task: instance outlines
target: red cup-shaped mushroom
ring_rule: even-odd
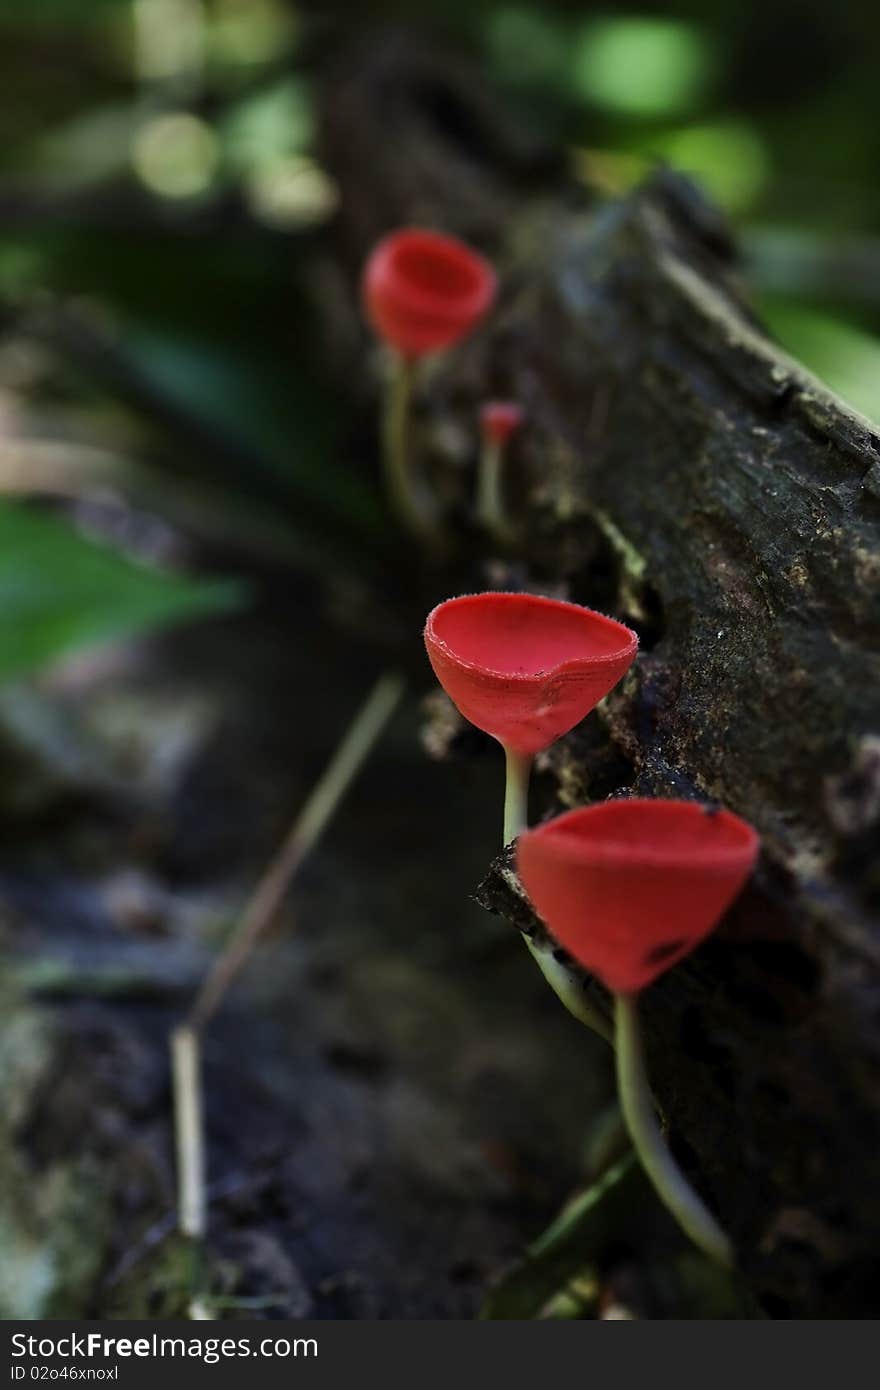
[[[758,854],[758,838],[752,827],[731,812],[684,801],[631,799],[610,801],[574,810],[520,835],[517,848],[518,872],[529,898],[555,938],[583,966],[616,992],[633,993],[642,989],[686,955],[711,932],[748,877]]]
[[[415,466],[409,441],[410,403],[419,358],[448,348],[471,332],[491,307],[496,291],[496,274],[484,258],[456,238],[421,228],[401,228],[382,239],[373,250],[362,273],[362,295],[366,315],[377,334],[391,349],[391,370],[386,394],[383,423],[383,459],[387,491],[394,510],[405,527],[428,546],[438,546],[443,539],[438,504]]]
[[[452,599],[438,605],[428,616],[424,635],[429,658],[440,684],[466,719],[498,740],[508,750],[529,757],[546,748],[581,721],[618,682],[636,658],[637,635],[622,624],[580,605],[525,593],[489,592]]]
[[[591,610],[572,603],[525,593],[488,592],[455,598],[440,604],[428,615],[424,635],[428,656],[439,682],[464,717],[497,740],[504,747],[506,768],[503,839],[506,845],[527,825],[528,790],[533,757],[575,726],[610,691],[636,658],[637,636],[625,626]],[[607,1024],[591,1008],[576,977],[555,958],[552,947],[526,938],[527,945],[549,983],[573,1016],[608,1037]]]
[[[696,1245],[723,1264],[732,1264],[733,1252],[728,1238],[676,1164],[665,1143],[656,1116],[645,1069],[636,995],[700,943],[711,932],[754,868],[760,844],[751,825],[728,811],[683,801],[632,799],[606,802],[564,814],[518,837],[517,868],[526,892],[554,938],[614,993],[618,1085],[624,1117],[636,1150],[659,1195]]]
[[[363,276],[363,295],[366,313],[377,334],[405,358],[412,359],[447,348],[470,333],[490,308],[496,293],[496,276],[489,262],[458,239],[422,228],[403,228],[392,233],[379,242],[369,257]]]

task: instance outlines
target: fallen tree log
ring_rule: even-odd
[[[566,805],[622,790],[715,798],[751,820],[764,838],[761,870],[712,941],[647,993],[645,1016],[656,1090],[681,1156],[737,1243],[741,1263],[766,1310],[778,1316],[859,1316],[878,1312],[880,1192],[880,434],[790,358],[762,330],[739,283],[734,247],[723,221],[684,179],[662,172],[622,201],[599,201],[511,126],[456,61],[387,36],[335,62],[323,75],[323,155],[342,192],[335,247],[350,289],[372,240],[395,224],[432,224],[464,236],[494,256],[505,288],[491,327],[436,369],[424,395],[430,465],[462,501],[471,485],[468,445],[480,400],[499,395],[520,401],[529,421],[516,450],[514,486],[523,537],[519,558],[531,583],[564,583],[569,596],[618,615],[638,628],[643,642],[637,665],[594,720],[572,733],[550,756],[559,801]],[[521,922],[523,909],[496,868],[481,890],[484,904]]]

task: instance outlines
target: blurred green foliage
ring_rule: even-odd
[[[880,418],[880,399],[864,399],[871,364],[855,362],[855,343],[880,332],[880,198],[874,177],[880,155],[880,127],[868,117],[873,108],[880,11],[849,0],[835,7],[812,7],[786,0],[764,7],[745,7],[730,0],[687,0],[675,5],[607,0],[597,7],[570,0],[497,0],[477,6],[458,0],[368,0],[327,6],[283,0],[102,0],[84,7],[75,0],[5,0],[0,12],[2,103],[8,137],[0,154],[0,175],[25,174],[30,185],[53,188],[100,187],[115,178],[142,184],[172,210],[233,186],[241,190],[259,222],[291,230],[320,224],[335,196],[314,160],[311,90],[302,66],[302,39],[317,28],[388,20],[439,33],[471,49],[497,87],[553,140],[620,157],[619,169],[637,172],[657,158],[691,171],[744,227],[859,240],[870,310],[845,353],[834,353],[835,327],[853,321],[852,295],[841,302],[832,285],[801,283],[797,295],[821,313],[807,318],[788,312],[789,286],[772,282],[778,258],[761,265],[761,238],[751,238],[763,303],[793,352],[803,356],[835,386]],[[820,319],[831,336],[823,347]],[[777,292],[787,303],[775,313]]]
[[[602,168],[614,170],[621,191],[658,159],[693,175],[733,219],[748,251],[746,271],[758,288],[757,307],[785,346],[863,412],[880,421],[880,376],[876,371],[880,315],[880,126],[873,117],[880,38],[880,9],[848,0],[836,6],[809,6],[787,0],[756,8],[721,0],[685,0],[681,3],[530,3],[494,3],[469,18],[456,6],[460,28],[488,60],[495,79],[550,136],[601,157]],[[796,259],[800,275],[792,293],[790,259]],[[810,241],[811,255],[803,255],[804,237]]]
[[[85,538],[54,516],[34,512],[25,506],[3,500],[0,504],[0,616],[3,638],[0,648],[0,679],[20,675],[42,665],[49,659],[117,635],[226,609],[240,601],[242,590],[229,582],[195,582],[138,565],[116,552]]]
[[[77,0],[5,0],[0,10],[2,101],[7,138],[0,154],[0,172],[25,172],[29,182],[53,187],[92,186],[120,176],[143,183],[172,208],[235,184],[257,209],[257,218],[289,229],[319,224],[334,196],[314,163],[311,92],[301,64],[303,37],[328,25],[392,20],[448,37],[471,49],[497,87],[553,140],[637,160],[619,167],[640,170],[648,160],[664,159],[693,173],[743,226],[812,232],[827,239],[861,237],[873,314],[858,326],[869,335],[880,331],[880,195],[876,184],[880,128],[871,118],[880,33],[880,11],[850,0],[831,8],[784,1],[758,8],[725,0],[685,0],[675,5],[608,0],[596,7],[571,0],[498,0],[477,6],[458,0],[361,0],[327,5],[289,0],[101,0],[84,8]],[[815,353],[817,322],[800,340],[796,317],[782,313],[787,346],[810,359],[841,391],[863,390],[864,371],[852,372],[853,354]],[[853,303],[804,282],[799,296],[818,305],[827,324],[848,321]],[[764,303],[772,309],[772,265],[757,267]]]
[[[760,1316],[745,1285],[738,1276],[716,1265],[688,1245],[675,1244],[661,1254],[656,1269],[645,1256],[646,1234],[652,1220],[657,1221],[656,1197],[642,1168],[630,1150],[569,1199],[554,1220],[490,1289],[480,1316],[488,1320],[521,1320],[557,1318],[596,1318],[602,1315],[601,1295],[608,1296],[607,1278],[603,1278],[601,1255],[614,1241],[619,1247],[643,1248],[640,1256],[642,1280],[670,1305],[669,1316],[681,1316],[684,1308],[691,1319],[739,1319]],[[669,1218],[662,1212],[657,1223],[661,1231]]]
[[[759,309],[787,348],[872,418],[880,420],[880,196],[875,183],[880,137],[874,111],[880,10],[848,0],[834,7],[808,7],[790,0],[753,8],[726,0],[585,4],[570,0],[421,0],[338,0],[333,6],[290,0],[4,0],[0,4],[0,310],[10,316],[72,304],[103,325],[109,350],[81,354],[82,397],[93,400],[74,427],[94,428],[97,388],[147,416],[153,404],[182,429],[176,451],[162,451],[162,487],[211,486],[233,515],[261,511],[304,552],[343,537],[345,547],[373,554],[382,543],[383,510],[369,478],[341,456],[339,412],[318,365],[310,305],[315,292],[315,248],[335,205],[336,191],[315,150],[311,58],[335,27],[397,21],[468,49],[508,103],[549,140],[572,150],[574,169],[604,170],[609,193],[623,192],[659,159],[691,172],[732,217],[742,238]],[[132,431],[121,452],[142,448],[142,432]],[[0,421],[7,390],[0,354]],[[59,422],[48,412],[44,426],[57,435]]]

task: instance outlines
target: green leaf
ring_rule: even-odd
[[[524,1259],[510,1269],[490,1292],[481,1315],[486,1320],[527,1320],[537,1316],[548,1301],[573,1278],[585,1270],[611,1237],[627,1226],[634,1211],[639,1211],[648,1185],[633,1153],[628,1153],[588,1188],[570,1201],[551,1225],[528,1249]]]
[[[556,1218],[490,1292],[481,1314],[484,1319],[520,1320],[590,1316],[589,1305],[598,1297],[601,1259],[618,1242],[636,1249],[645,1288],[659,1315],[703,1319],[762,1317],[742,1276],[715,1264],[688,1245],[660,1205],[642,1166],[631,1150],[568,1202]]]
[[[0,678],[5,679],[39,667],[83,645],[182,620],[229,609],[242,601],[241,585],[228,581],[196,581],[144,567],[111,550],[82,537],[58,518],[17,503],[0,501]]]
[[[875,423],[880,422],[880,339],[848,320],[843,314],[807,305],[786,297],[766,294],[758,300],[762,317],[784,346],[851,405]]]

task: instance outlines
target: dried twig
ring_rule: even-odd
[[[279,851],[260,880],[239,925],[207,973],[185,1022],[172,1033],[170,1041],[178,1183],[178,1227],[193,1243],[194,1261],[207,1227],[206,1174],[200,1056],[201,1033],[272,920],[298,868],[317,843],[399,703],[405,687],[401,676],[387,672],[377,681],[308,798]],[[213,1317],[209,1301],[194,1289],[188,1314],[194,1321]]]
[[[386,673],[378,680],[312,791],[281,847],[260,881],[235,932],[213,964],[198,992],[187,1021],[192,1028],[204,1027],[273,918],[298,868],[317,842],[397,706],[404,689],[402,678],[395,673]]]

